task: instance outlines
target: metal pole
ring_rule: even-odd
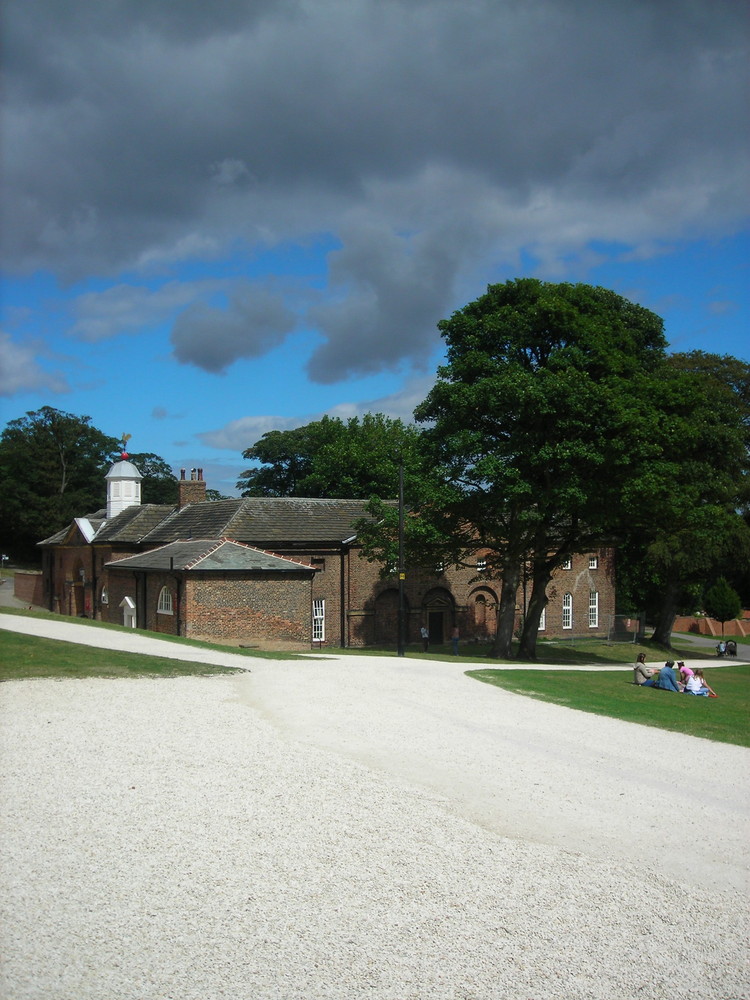
[[[404,631],[405,618],[404,595],[405,572],[404,561],[404,494],[403,471],[403,460],[399,467],[399,555],[398,562],[399,584],[398,629],[398,656],[403,657],[405,652]]]

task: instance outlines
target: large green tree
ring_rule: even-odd
[[[104,476],[120,450],[120,442],[91,426],[90,417],[77,416],[46,406],[9,422],[0,436],[0,536],[4,549],[18,559],[33,559],[36,555],[35,544],[77,516],[101,508],[104,498]]]
[[[532,561],[534,584],[522,639],[522,653],[533,657],[540,614],[546,603],[546,587],[555,569],[572,553],[608,541],[614,528],[616,499],[634,464],[643,461],[643,403],[655,390],[652,371],[660,365],[666,348],[661,318],[604,288],[521,279],[488,287],[486,294],[438,324],[447,345],[447,363],[439,369],[437,383],[415,413],[417,420],[430,424],[426,434],[449,491],[442,495],[443,511],[434,511],[452,541],[454,560],[464,561],[479,547],[488,549],[488,569],[502,582],[494,655],[510,656],[521,565]]]
[[[366,499],[370,497],[394,498],[397,494],[400,460],[412,465],[419,460],[419,431],[413,426],[380,414],[366,414],[361,418],[342,419],[327,417],[292,430],[267,432],[255,445],[243,452],[243,457],[261,464],[247,470],[237,483],[243,496],[284,496],[351,499]]]
[[[739,572],[750,563],[750,532],[747,519],[749,481],[748,453],[750,446],[750,365],[736,358],[695,352],[667,356],[655,373],[659,386],[649,403],[653,409],[643,433],[649,459],[632,473],[620,497],[621,525],[619,530],[621,591],[631,610],[644,608],[654,620],[654,643],[669,647],[675,615],[703,590],[706,583],[723,573]]]

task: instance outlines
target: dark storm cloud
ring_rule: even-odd
[[[50,268],[65,278],[175,265],[191,256],[238,244],[269,246],[331,232],[343,245],[330,256],[330,286],[310,315],[326,341],[309,363],[310,376],[322,382],[418,360],[435,340],[434,326],[471,272],[482,275],[529,246],[549,266],[562,253],[580,252],[587,240],[616,240],[636,247],[697,232],[728,232],[747,212],[745,107],[748,27],[743,5],[731,0],[354,0],[201,2],[16,0],[5,5],[6,73],[3,147],[5,259],[14,269]],[[269,335],[248,336],[241,307],[218,312],[198,303],[179,318],[173,336],[176,357],[215,372],[274,345],[286,329],[287,319],[268,320]]]
[[[210,372],[222,373],[234,360],[262,355],[281,343],[297,324],[297,317],[284,304],[278,296],[262,288],[247,288],[235,292],[226,308],[213,306],[203,302],[195,302],[177,318],[172,331],[172,341],[175,356],[180,362],[193,364]]]

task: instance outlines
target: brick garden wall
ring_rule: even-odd
[[[15,571],[14,576],[14,596],[22,602],[33,606],[44,607],[43,578],[41,571]]]

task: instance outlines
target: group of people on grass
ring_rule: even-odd
[[[685,665],[684,661],[678,661],[675,670],[675,661],[667,660],[664,666],[656,670],[646,666],[646,658],[645,653],[639,653],[634,668],[634,684],[644,687],[653,687],[674,692],[707,697],[718,697],[708,684],[701,669],[695,670]]]

